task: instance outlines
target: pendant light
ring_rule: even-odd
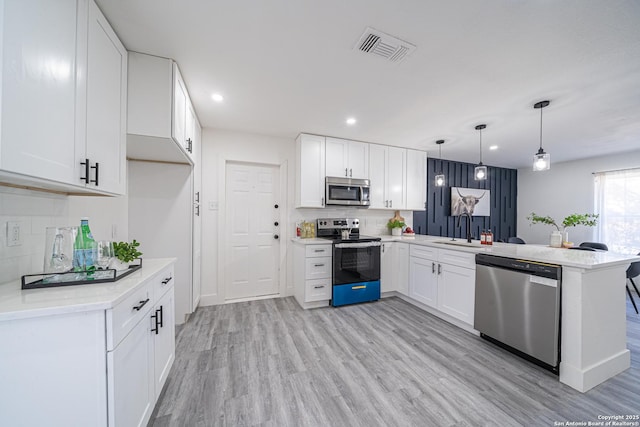
[[[550,169],[550,155],[543,150],[542,145],[542,109],[550,104],[550,101],[546,100],[534,104],[534,108],[540,109],[540,146],[538,152],[534,155],[533,164],[533,171],[542,171]]]
[[[441,152],[441,148],[442,144],[446,141],[442,140],[437,140],[436,143],[438,145],[439,151],[440,169],[440,173],[435,176],[435,186],[438,187],[443,187],[445,184],[445,176],[442,171],[442,165],[441,161],[442,159]]]
[[[479,165],[475,167],[474,172],[474,180],[478,181],[487,179],[487,167],[483,165],[482,160],[482,130],[486,128],[486,124],[480,124],[475,127],[476,130],[479,130],[480,136],[480,160]]]

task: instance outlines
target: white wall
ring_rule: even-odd
[[[127,216],[126,197],[70,197],[59,194],[19,189],[0,186],[0,283],[17,280],[23,275],[42,272],[44,263],[45,231],[47,227],[79,225],[81,216],[89,216],[91,229],[96,239],[111,239],[112,224],[116,226],[117,238],[125,241],[127,230]],[[7,221],[16,221],[20,223],[23,242],[21,246],[7,247]]]
[[[550,170],[542,172],[534,172],[529,168],[518,170],[518,220],[517,224],[518,236],[522,238],[528,243],[548,244],[550,234],[554,227],[539,224],[530,226],[526,218],[531,212],[544,216],[549,215],[559,223],[568,215],[574,213],[594,213],[594,181],[592,173],[611,170],[640,167],[640,150],[627,153],[562,163],[553,163]],[[581,226],[569,228],[569,240],[577,244],[586,241],[593,241],[594,228]]]
[[[202,184],[203,188],[202,211],[202,286],[201,305],[224,304],[224,298],[218,263],[218,242],[222,234],[224,225],[219,223],[220,213],[224,212],[224,189],[225,161],[230,161],[281,165],[287,172],[287,176],[281,178],[286,184],[286,200],[282,201],[283,216],[280,241],[286,245],[286,264],[281,267],[285,269],[286,283],[285,295],[292,295],[293,291],[290,238],[294,236],[296,223],[301,220],[314,221],[318,218],[354,216],[361,219],[362,234],[388,233],[386,222],[393,216],[393,212],[351,208],[347,209],[294,209],[295,171],[295,140],[262,135],[205,128],[203,132],[202,145]],[[401,211],[408,225],[412,226],[412,212]]]

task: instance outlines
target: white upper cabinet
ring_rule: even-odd
[[[364,179],[369,179],[369,144],[367,143],[327,137],[326,140],[326,176],[355,178]]]
[[[426,205],[426,161],[427,159],[426,152],[408,149],[407,152],[406,192],[406,210],[424,210]]]
[[[194,164],[193,149],[195,127],[199,125],[185,85],[176,63],[169,59],[134,52],[130,52],[128,77],[129,82],[127,138],[127,156],[131,159],[148,160],[190,164]]]
[[[296,186],[295,199],[296,207],[324,207],[325,197],[325,137],[315,135],[301,134],[296,140]]]
[[[127,52],[96,5],[90,1],[89,6],[86,101],[86,147],[77,146],[76,164],[79,168],[79,176],[86,176],[86,167],[82,170],[81,164],[89,160],[89,182],[84,184],[88,187],[96,187],[101,190],[117,194],[126,194],[126,127],[127,77]]]
[[[405,197],[406,150],[402,148],[372,144],[369,145],[369,176],[371,188],[371,203],[370,208],[389,209],[405,209]]]
[[[86,0],[30,1],[7,0],[3,2],[1,47],[2,61],[2,103],[0,158],[1,180],[5,182],[30,185],[40,188],[82,193],[124,194],[126,186],[125,162],[126,76],[126,52],[115,34],[94,3]]]

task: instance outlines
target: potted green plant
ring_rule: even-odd
[[[550,246],[555,247],[559,247],[568,244],[568,233],[567,228],[579,225],[588,226],[596,226],[599,215],[587,213],[588,214],[571,214],[564,218],[562,222],[562,230],[561,228],[554,219],[549,216],[541,216],[532,212],[527,218],[532,223],[530,225],[542,223],[541,224],[553,225],[557,231],[552,232],[550,240]]]
[[[402,230],[405,225],[404,221],[402,221],[398,219],[393,218],[388,221],[387,227],[391,230],[391,234],[395,236],[401,236],[402,234]]]
[[[133,239],[131,243],[125,242],[113,242],[114,252],[114,258],[111,267],[117,270],[125,270],[129,268],[129,263],[138,258],[143,254],[138,250],[140,243]]]

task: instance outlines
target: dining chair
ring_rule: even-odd
[[[635,262],[631,263],[626,272],[626,277],[631,283],[635,290],[638,295],[640,295],[640,293],[633,279],[636,276],[640,275],[640,260]],[[627,293],[637,314],[638,314],[638,309],[635,302],[627,283],[626,285]],[[638,255],[640,256],[640,252]]]
[[[587,247],[592,248],[597,250],[601,250],[608,251],[608,249],[607,245],[603,243],[593,242],[584,242],[579,245],[581,247]]]
[[[507,243],[518,244],[526,244],[526,242],[522,239],[518,237],[509,237]]]
[[[598,251],[594,248],[590,247],[576,246],[578,247],[570,247],[569,249],[575,250],[590,251],[594,252]]]

